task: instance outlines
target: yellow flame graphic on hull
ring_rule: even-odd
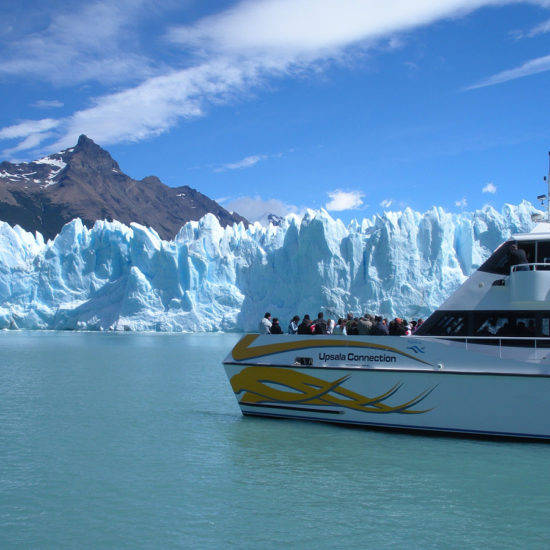
[[[286,368],[280,368],[253,366],[244,369],[239,373],[233,376],[230,381],[235,394],[245,393],[240,400],[240,404],[302,404],[322,406],[337,406],[363,412],[376,413],[388,413],[419,414],[427,412],[432,409],[420,410],[413,410],[409,408],[415,406],[432,392],[435,387],[428,389],[406,402],[398,405],[389,405],[383,402],[393,395],[401,388],[403,384],[396,384],[385,392],[374,397],[366,397],[340,386],[352,376],[345,376],[331,382],[320,379],[301,372]]]

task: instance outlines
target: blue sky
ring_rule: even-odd
[[[13,2],[3,8],[3,23],[0,33],[0,80],[2,103],[0,114],[0,159],[15,161],[32,160],[75,144],[79,134],[86,134],[113,155],[124,172],[137,180],[153,174],[170,186],[189,185],[253,220],[268,211],[280,214],[322,208],[346,222],[386,210],[415,209],[423,212],[435,204],[453,212],[531,200],[546,190],[542,177],[548,172],[550,63],[550,0],[517,2],[490,0],[255,0],[251,1],[133,0],[76,2],[54,0]]]

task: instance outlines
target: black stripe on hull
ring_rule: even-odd
[[[267,408],[278,409],[291,410],[305,412],[310,412],[322,414],[330,414],[337,415],[344,414],[344,411],[327,409],[323,409],[309,408],[294,406],[274,404],[248,403],[239,402],[239,406]]]
[[[489,438],[510,441],[526,441],[550,444],[550,436],[531,434],[500,432],[483,431],[479,430],[468,430],[445,428],[434,426],[418,426],[384,423],[372,423],[337,419],[314,417],[308,417],[285,414],[267,413],[249,411],[245,411],[241,409],[243,416],[250,416],[274,418],[278,419],[297,420],[308,422],[312,421],[322,423],[344,425],[350,427],[370,429],[389,432],[394,431],[418,434],[420,431],[424,435],[456,437],[467,437],[483,439]]]

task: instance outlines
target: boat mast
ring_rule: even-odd
[[[547,184],[548,189],[546,195],[540,195],[536,197],[540,202],[542,207],[546,202],[547,211],[546,215],[546,219],[540,217],[540,213],[532,216],[533,221],[543,221],[550,222],[550,151],[549,154],[549,166],[548,175],[544,176],[544,180]]]

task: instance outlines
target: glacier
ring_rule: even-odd
[[[89,230],[78,218],[65,225],[55,239],[45,242],[42,236],[0,221],[0,329],[98,330],[133,331],[254,331],[266,310],[280,318],[284,329],[293,315],[315,314],[322,310],[328,318],[368,312],[393,317],[417,318],[429,316],[510,234],[532,230],[531,214],[539,212],[526,200],[518,205],[505,205],[500,213],[489,205],[474,212],[452,214],[436,206],[423,214],[409,209],[397,212],[386,212],[347,226],[324,211],[307,211],[301,218],[293,214],[283,219],[280,226],[236,225],[223,228],[211,213],[182,227],[173,241],[162,241],[154,230],[137,224],[99,221]]]

